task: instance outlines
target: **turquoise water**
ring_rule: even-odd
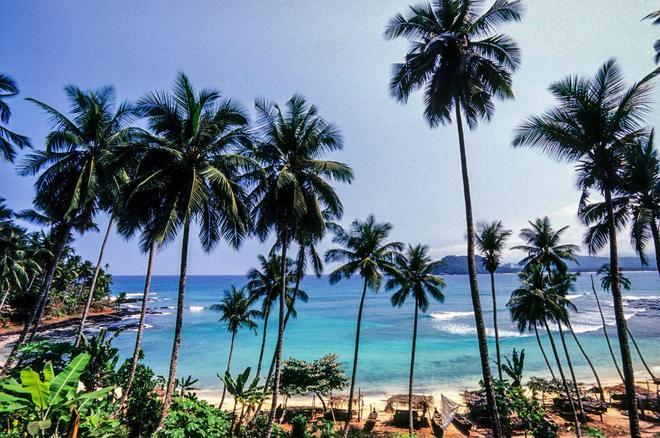
[[[416,363],[416,391],[429,393],[474,387],[481,374],[467,276],[446,276],[445,303],[432,303],[427,313],[420,319]],[[297,303],[299,317],[289,322],[284,343],[284,356],[310,360],[328,353],[337,353],[347,371],[351,362],[361,282],[356,278],[331,286],[325,278],[307,277],[301,286],[310,296],[309,303]],[[413,307],[392,308],[388,291],[368,294],[365,305],[358,377],[358,384],[364,392],[398,391],[407,388],[411,340]],[[244,285],[244,276],[192,276],[188,278],[182,349],[178,371],[179,376],[194,375],[203,388],[221,388],[216,374],[225,369],[230,337],[214,312],[207,309],[219,301],[229,284]],[[625,293],[628,322],[649,363],[660,372],[660,280],[656,272],[626,273],[632,282],[632,290]],[[167,374],[171,351],[177,283],[177,276],[154,276],[150,306],[157,314],[148,316],[143,346],[147,364],[160,374]],[[600,319],[590,285],[589,274],[582,274],[572,299],[580,311],[572,316],[573,326],[599,371],[606,376],[615,377],[614,371],[601,328]],[[519,284],[515,274],[496,275],[498,315],[502,353],[509,355],[514,347],[526,350],[525,376],[548,374],[533,334],[519,334],[511,324],[508,311],[505,306],[511,292]],[[238,335],[232,369],[240,370],[248,366],[256,367],[261,339],[261,326],[257,335],[244,331]],[[138,276],[114,276],[113,293],[126,292],[131,296],[140,296],[145,278]],[[482,303],[487,326],[492,327],[492,306],[489,277],[479,276]],[[607,321],[610,338],[618,350],[611,300],[606,293],[598,291]],[[132,354],[135,332],[127,329],[115,341],[124,357]],[[579,379],[592,380],[586,364],[570,339]],[[268,329],[270,334],[266,356],[270,361],[277,331],[276,317],[272,317]],[[638,379],[647,378],[635,353]],[[492,359],[495,353],[492,331],[489,327],[489,349]]]

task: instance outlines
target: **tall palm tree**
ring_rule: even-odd
[[[316,107],[308,104],[302,96],[294,95],[285,105],[284,109],[272,102],[257,100],[255,105],[258,118],[257,134],[258,138],[252,156],[264,169],[254,177],[255,186],[253,191],[255,227],[256,234],[263,240],[273,230],[281,248],[281,287],[279,301],[279,315],[272,403],[265,437],[270,438],[279,394],[287,283],[286,263],[289,246],[296,239],[298,227],[303,227],[315,235],[323,235],[325,230],[323,211],[327,210],[333,215],[340,216],[343,209],[340,198],[328,181],[352,182],[353,172],[346,164],[323,159],[326,153],[342,149],[343,145],[340,134],[336,126],[320,117]]]
[[[466,218],[468,268],[482,369],[489,409],[496,437],[500,436],[499,423],[492,385],[488,356],[486,333],[479,294],[474,249],[475,236],[467,162],[467,155],[462,122],[463,115],[470,129],[475,129],[480,119],[490,120],[494,112],[493,97],[504,99],[513,98],[511,75],[520,64],[519,48],[509,36],[494,33],[497,25],[521,20],[522,8],[518,1],[496,0],[492,6],[481,13],[479,3],[468,0],[440,0],[432,3],[427,2],[411,7],[407,16],[399,14],[392,18],[385,31],[385,38],[390,39],[404,37],[411,42],[411,49],[406,55],[403,63],[394,65],[390,89],[396,99],[405,103],[415,89],[424,88],[425,100],[425,118],[431,127],[451,122],[453,109],[458,135]]]
[[[386,283],[386,290],[396,290],[391,298],[392,306],[401,307],[410,296],[414,299],[414,313],[411,358],[410,366],[408,400],[409,412],[409,434],[412,438],[414,432],[412,395],[413,397],[414,369],[419,311],[426,313],[431,298],[439,302],[444,302],[444,296],[442,290],[445,286],[443,279],[433,273],[440,264],[440,261],[432,261],[428,254],[428,247],[420,245],[413,247],[409,245],[405,254],[396,254],[394,258],[394,266],[386,269],[389,277]]]
[[[358,310],[354,353],[348,404],[348,416],[344,430],[344,437],[347,436],[350,423],[357,371],[362,314],[367,290],[377,291],[381,285],[384,271],[389,268],[393,268],[393,260],[395,255],[404,248],[401,242],[388,242],[388,238],[393,226],[388,223],[377,223],[374,216],[370,215],[364,222],[357,220],[352,222],[348,231],[338,228],[334,230],[335,236],[332,241],[341,247],[328,250],[325,256],[326,262],[338,262],[343,264],[334,270],[329,276],[330,283],[335,284],[343,278],[347,279],[357,274],[363,279],[363,287]]]
[[[519,127],[513,141],[514,148],[524,146],[538,148],[557,160],[575,163],[579,186],[583,191],[582,208],[587,201],[589,191],[595,190],[604,197],[607,213],[608,234],[594,245],[600,249],[609,242],[610,264],[613,279],[612,289],[617,329],[622,358],[631,436],[639,438],[640,434],[634,380],[634,373],[626,331],[626,323],[618,276],[618,266],[617,223],[613,201],[620,183],[625,148],[647,134],[643,122],[650,109],[652,88],[651,80],[660,72],[660,68],[626,89],[622,73],[614,59],[609,59],[599,70],[594,78],[569,77],[551,85],[550,90],[559,102],[558,106],[539,116],[531,117]]]
[[[598,270],[598,273],[601,277],[601,287],[607,291],[611,290],[612,280],[611,272],[608,266],[605,265]],[[654,374],[644,358],[640,349],[632,333],[628,327],[626,327],[628,335],[634,346],[645,368],[654,382],[658,382]],[[619,271],[619,282],[623,290],[631,290],[631,283],[629,279],[623,275],[620,268]],[[602,310],[601,312],[601,318],[602,316]]]
[[[499,380],[503,380],[499,340],[499,334],[497,320],[497,308],[495,282],[494,275],[501,263],[502,254],[506,241],[512,234],[511,230],[505,229],[501,221],[496,221],[489,224],[479,224],[476,239],[476,245],[482,256],[482,262],[485,269],[489,272],[490,276],[493,307],[493,320],[495,335],[497,362]]]
[[[136,191],[137,181],[130,181],[119,194],[121,208],[113,213],[117,221],[117,232],[128,240],[140,231],[140,250],[147,253],[147,264],[140,313],[135,342],[129,373],[126,380],[118,406],[117,411],[121,411],[131,392],[132,386],[141,354],[149,296],[151,287],[154,259],[158,244],[148,230],[151,224],[158,220],[158,216],[163,206],[163,198],[156,193],[147,193]],[[149,149],[149,143],[138,143],[133,144],[122,147],[122,151],[118,153],[118,160],[126,165],[136,169],[145,151]]]
[[[601,401],[605,402],[603,388],[598,374],[588,354],[587,354],[575,332],[570,321],[568,309],[565,314],[567,319],[558,322],[558,324],[569,366],[577,395],[579,404],[582,405],[580,395],[577,386],[575,376],[564,338],[564,334],[561,328],[561,323],[564,323],[568,328],[575,342],[590,368],[596,380],[597,385]],[[556,287],[558,293],[567,298],[568,292],[575,291],[575,282],[579,274],[574,274],[566,272],[555,271],[549,279],[551,283]]]
[[[570,389],[567,382],[553,336],[547,321],[556,321],[556,317],[561,317],[572,304],[569,300],[557,293],[556,289],[550,285],[545,271],[545,267],[539,264],[532,264],[519,274],[520,287],[512,292],[511,298],[507,305],[511,313],[511,317],[521,333],[540,325],[545,328],[551,345],[555,360],[570,407],[576,429],[576,436],[581,437],[580,425]]]
[[[261,372],[267,336],[267,328],[270,314],[273,304],[277,301],[281,288],[281,258],[275,254],[269,254],[268,257],[261,255],[257,256],[260,268],[253,267],[248,270],[247,275],[248,279],[247,288],[250,292],[252,300],[262,300],[261,315],[263,321],[262,338],[260,351],[255,378],[259,379]],[[286,263],[287,274],[291,272],[293,265],[293,260],[289,259]]]
[[[243,111],[230,100],[222,99],[219,90],[205,89],[197,92],[184,74],[178,75],[172,92],[153,92],[137,101],[137,109],[147,120],[151,133],[143,133],[141,157],[136,173],[134,191],[129,198],[128,205],[147,199],[146,205],[156,205],[152,220],[144,225],[144,234],[159,246],[171,241],[181,231],[181,257],[174,338],[162,413],[157,429],[162,428],[167,417],[174,389],[182,333],[191,223],[199,223],[199,236],[203,250],[210,251],[222,238],[235,248],[240,245],[249,228],[249,210],[244,189],[239,182],[243,172],[252,168],[253,162],[239,152],[250,141],[247,131],[248,120]]]
[[[97,90],[85,91],[72,85],[65,87],[65,92],[70,102],[70,117],[65,115],[46,103],[31,98],[27,99],[34,103],[50,116],[53,129],[46,138],[46,151],[31,154],[23,170],[23,174],[33,174],[47,167],[37,184],[37,190],[50,190],[46,185],[50,186],[65,183],[69,185],[67,194],[70,199],[70,211],[88,204],[87,209],[98,209],[107,187],[112,186],[114,177],[110,164],[114,147],[129,140],[136,131],[130,125],[134,119],[131,105],[126,102],[115,104],[115,93],[113,87],[105,87]],[[90,291],[93,292],[100,267],[99,261]],[[85,306],[80,323],[83,327],[89,307]],[[107,232],[104,245],[107,240]]]
[[[564,333],[563,324],[570,325],[569,311],[577,311],[576,307],[567,297],[568,292],[574,289],[573,283],[579,274],[574,274],[562,271],[552,271],[548,276],[548,286],[553,289],[553,293],[565,299],[557,301],[558,306],[554,317],[558,330],[569,369],[580,413],[585,422],[587,421],[581,396],[574,370],[573,363],[569,352]],[[592,368],[601,393],[600,381],[593,367]],[[589,364],[590,360],[582,348],[580,349]]]
[[[593,276],[594,275],[590,276],[592,289],[593,293],[597,303],[601,320],[603,331],[609,351],[618,374],[623,382],[625,381],[612,347],[607,330],[605,320],[600,302],[595,286]]]
[[[257,323],[253,320],[260,316],[260,312],[252,308],[254,302],[246,292],[245,288],[241,288],[231,285],[230,289],[226,290],[221,303],[212,305],[209,310],[221,312],[220,321],[226,323],[227,329],[231,334],[230,348],[227,362],[226,373],[230,373],[230,368],[234,347],[235,337],[239,329],[243,328],[251,330],[256,334]],[[224,386],[219,408],[222,409],[226,393],[226,386]]]
[[[555,288],[555,292],[565,297],[574,280],[574,276],[568,273],[567,261],[576,261],[575,254],[580,248],[576,245],[560,243],[562,234],[570,227],[566,226],[554,231],[548,217],[530,222],[531,228],[523,228],[518,236],[526,243],[512,248],[513,249],[525,251],[527,255],[520,263],[527,269],[532,266],[539,265],[545,270],[548,276],[548,285]],[[566,343],[562,323],[570,326],[567,309],[562,309],[561,313],[554,318],[557,323],[560,337],[571,375],[581,415],[584,416],[584,410],[577,384],[571,359]],[[587,361],[591,362],[582,348],[581,350]],[[594,370],[596,381],[600,381]]]
[[[48,104],[29,98],[49,116],[53,129],[46,137],[45,150],[32,153],[26,159],[20,170],[21,175],[39,175],[35,184],[36,195],[34,203],[38,211],[26,212],[25,217],[51,226],[57,243],[50,266],[46,271],[39,296],[15,348],[19,347],[26,339],[30,326],[34,323],[35,333],[46,303],[54,273],[73,229],[83,232],[96,226],[91,222],[98,210],[101,193],[111,177],[107,171],[112,146],[127,140],[135,132],[127,125],[132,119],[129,105],[124,103],[114,108],[114,92],[111,86],[88,92],[70,84],[64,89],[70,104],[70,116],[65,115]],[[12,363],[14,355],[10,355],[5,368]]]
[[[647,262],[645,255],[646,244],[649,239],[653,241],[656,263],[656,269],[660,275],[660,233],[657,225],[660,220],[660,163],[657,152],[653,144],[654,135],[653,130],[649,136],[635,143],[625,150],[624,157],[624,168],[621,182],[622,196],[626,201],[630,212],[631,222],[631,241],[643,264]]]
[[[645,21],[646,19],[651,20],[654,25],[660,25],[660,9],[651,13],[644,17]],[[654,60],[656,64],[660,63],[660,39],[657,39],[654,44],[655,55]]]
[[[13,132],[1,125],[7,123],[11,115],[11,111],[5,100],[18,94],[18,89],[16,83],[10,76],[0,73],[0,123],[0,156],[5,160],[9,162],[13,162],[16,156],[16,146],[20,149],[27,147],[31,147],[30,140],[24,136]]]

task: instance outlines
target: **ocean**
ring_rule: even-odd
[[[447,284],[444,303],[432,302],[426,314],[420,316],[415,371],[415,392],[422,393],[454,392],[477,386],[481,373],[468,280],[464,275],[444,276]],[[329,353],[336,353],[348,374],[352,360],[357,310],[362,283],[358,277],[331,286],[326,277],[318,278],[307,276],[300,287],[309,294],[309,302],[297,302],[298,317],[289,321],[284,342],[284,357],[312,360]],[[389,291],[368,292],[364,310],[357,383],[364,394],[404,392],[407,388],[411,344],[413,309],[412,303],[396,308],[391,307]],[[220,389],[221,385],[216,375],[223,373],[226,366],[230,337],[218,314],[208,308],[221,300],[223,293],[231,284],[245,285],[245,276],[190,276],[187,283],[184,328],[178,375],[197,378],[199,388]],[[660,375],[660,281],[657,272],[626,272],[633,289],[624,292],[627,321],[648,363]],[[154,276],[149,304],[152,314],[148,316],[143,345],[146,364],[162,375],[167,375],[172,345],[178,276]],[[616,374],[606,344],[595,299],[591,290],[590,273],[582,273],[570,298],[579,309],[571,318],[574,328],[602,378],[615,378]],[[502,354],[510,357],[513,349],[526,351],[524,376],[549,376],[533,333],[520,334],[512,324],[506,304],[518,281],[517,274],[497,274],[496,278],[498,319]],[[258,359],[262,326],[257,332],[243,331],[237,336],[232,371],[237,372],[249,366],[254,370]],[[480,274],[479,279],[485,321],[488,328],[489,351],[496,375],[494,336],[492,325],[493,312],[489,276]],[[125,291],[129,297],[141,297],[144,280],[142,276],[114,276],[113,295]],[[611,297],[599,288],[598,280],[594,274],[610,337],[616,352],[618,347]],[[569,334],[568,339],[578,380],[593,382],[592,374]],[[136,331],[130,328],[120,333],[115,342],[123,357],[131,357]],[[269,323],[265,365],[267,369],[275,345],[277,330],[276,307]],[[633,356],[638,380],[649,379],[634,349]],[[547,354],[551,354],[547,337],[542,337]],[[125,323],[137,323],[136,317],[128,317]]]

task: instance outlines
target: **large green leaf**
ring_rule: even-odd
[[[60,403],[62,400],[70,398],[76,393],[80,377],[88,363],[90,359],[90,355],[86,353],[82,353],[74,358],[70,362],[61,373],[54,377],[51,384],[51,388],[52,396],[50,400],[50,404],[53,405]]]
[[[0,392],[0,412],[10,412],[18,410],[23,409],[29,406],[30,401],[22,397],[18,397],[8,393],[4,392]]]
[[[84,407],[90,402],[104,397],[112,391],[115,387],[107,387],[92,392],[79,394],[77,398],[78,406],[79,411]]]
[[[50,385],[42,381],[39,374],[29,368],[21,370],[20,374],[22,386],[28,391],[31,397],[32,401],[39,410],[47,409],[49,405],[49,399],[51,394],[50,389]]]

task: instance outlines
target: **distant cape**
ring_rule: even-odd
[[[437,274],[467,274],[467,256],[448,255],[443,257],[441,266],[433,273]],[[609,257],[576,256],[577,262],[569,262],[568,265],[570,270],[574,272],[591,272],[596,271],[603,265],[609,263]],[[643,266],[638,257],[619,257],[619,264],[621,269],[625,271],[651,271],[655,270],[655,265]],[[521,271],[521,267],[514,263],[505,263],[497,269],[497,273],[513,273]],[[487,273],[482,263],[482,257],[477,255],[476,260],[478,273],[483,274]]]

